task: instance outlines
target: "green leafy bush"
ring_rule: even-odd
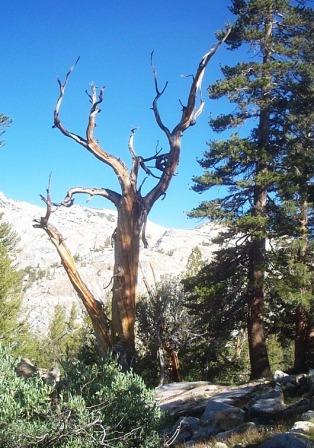
[[[87,365],[78,361],[73,361],[65,367],[65,379],[69,393],[81,395],[87,406],[97,410],[101,417],[103,424],[112,430],[117,441],[111,446],[120,447],[136,447],[151,448],[159,446],[159,437],[157,431],[160,420],[160,411],[156,406],[151,392],[145,385],[144,381],[132,371],[125,373],[121,371],[115,362],[109,360],[99,364]]]
[[[159,446],[158,426],[160,419],[160,413],[155,404],[152,395],[138,376],[131,372],[123,374],[112,360],[104,361],[102,365],[87,366],[78,361],[69,363],[65,368],[65,377],[62,385],[56,389],[43,383],[41,379],[37,377],[26,379],[18,377],[15,372],[17,361],[12,356],[8,348],[0,345],[0,447],[12,448],[50,447],[71,448],[95,448],[103,446],[115,448],[155,448]]]

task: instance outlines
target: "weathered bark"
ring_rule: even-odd
[[[180,364],[178,354],[178,352],[174,350],[173,349],[170,353],[170,362],[172,377],[172,381],[175,382],[180,382],[182,381],[182,377],[180,368]]]
[[[159,362],[159,386],[161,386],[164,384],[165,380],[165,365],[164,352],[161,346],[159,346],[157,351],[157,355]]]
[[[51,204],[48,190],[47,201],[47,215],[36,222],[35,226],[44,229],[53,245],[54,245],[60,257],[63,266],[73,287],[77,293],[90,317],[96,338],[98,350],[101,356],[105,356],[111,348],[112,344],[109,325],[109,320],[104,312],[103,304],[96,299],[78,273],[75,261],[71,253],[65,244],[63,236],[60,233],[55,227],[48,223],[51,211]]]
[[[114,252],[115,256],[113,285],[112,294],[112,327],[111,325],[113,344],[113,349],[119,356],[120,361],[122,365],[130,365],[135,353],[134,336],[136,290],[138,276],[139,256],[141,233],[145,218],[145,210],[140,200],[133,200],[130,197],[121,199],[121,203],[118,209],[118,216],[117,227],[114,236]]]
[[[174,348],[171,343],[167,343],[163,345],[163,350],[167,355],[167,366],[169,374],[168,383],[174,382],[181,382],[182,380],[179,357],[178,355],[178,351],[174,349]]]
[[[118,215],[117,227],[114,236],[115,261],[114,265],[111,334],[107,334],[107,319],[102,321],[100,317],[101,311],[97,309],[95,301],[91,299],[90,291],[83,285],[73,264],[69,253],[64,257],[60,254],[62,261],[71,282],[78,293],[92,319],[95,331],[100,333],[102,325],[108,337],[106,341],[99,336],[99,345],[103,344],[103,353],[107,350],[108,344],[112,344],[113,351],[117,352],[121,363],[126,366],[130,365],[135,352],[134,347],[135,299],[137,281],[141,232],[144,246],[148,246],[145,236],[145,225],[148,214],[156,201],[165,195],[179,162],[181,137],[186,129],[195,124],[204,107],[204,102],[201,98],[200,105],[196,106],[197,95],[201,90],[202,81],[207,64],[230,33],[229,29],[222,40],[203,56],[198,66],[189,91],[187,103],[182,109],[181,118],[172,131],[167,128],[161,118],[158,108],[158,101],[165,91],[167,83],[161,91],[158,85],[155,67],[152,65],[156,95],[153,102],[152,108],[157,124],[168,140],[169,148],[168,153],[162,154],[157,153],[153,156],[146,159],[136,155],[134,147],[134,135],[135,129],[132,129],[128,146],[132,161],[131,171],[118,157],[111,154],[102,148],[94,135],[97,114],[101,111],[99,106],[103,100],[104,87],[98,91],[94,85],[88,94],[91,105],[87,125],[85,138],[67,129],[60,119],[60,111],[68,81],[74,67],[69,70],[63,83],[59,80],[59,94],[54,112],[54,125],[62,134],[78,143],[100,161],[110,167],[114,171],[122,192],[117,192],[103,188],[85,188],[79,187],[70,189],[60,205],[69,206],[73,205],[75,194],[84,194],[101,196],[111,201],[117,209]],[[146,175],[158,179],[157,184],[143,197],[141,191],[143,184],[137,186],[139,169],[143,169]],[[154,174],[144,163],[154,160],[158,175]],[[39,225],[49,234],[48,219],[45,226]],[[60,247],[54,243],[59,252]],[[93,307],[87,306],[91,302]]]

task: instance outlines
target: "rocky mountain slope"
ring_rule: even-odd
[[[56,304],[64,304],[68,310],[74,300],[80,305],[75,293],[70,284],[54,248],[43,231],[33,227],[33,220],[44,215],[45,209],[25,202],[11,200],[0,192],[0,212],[4,214],[4,219],[10,224],[20,238],[17,260],[18,266],[26,270],[24,298],[24,311],[27,315],[33,327],[42,330],[46,328]],[[106,289],[112,275],[113,259],[113,250],[111,246],[111,237],[116,225],[116,214],[113,210],[91,208],[74,205],[70,208],[59,208],[51,219],[51,223],[56,226],[63,235],[77,262],[82,276],[98,299],[104,300],[110,291],[110,287]],[[142,248],[140,258],[139,291],[144,291],[143,275],[150,283],[168,275],[177,275],[185,271],[187,260],[193,248],[198,246],[203,254],[204,259],[210,259],[215,248],[210,239],[217,235],[218,228],[211,224],[207,224],[190,230],[167,228],[155,224],[149,221],[147,227],[148,249]]]

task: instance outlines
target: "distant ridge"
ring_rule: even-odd
[[[61,265],[55,249],[42,230],[33,228],[33,219],[44,215],[46,209],[24,202],[10,199],[0,192],[0,211],[19,237],[19,250],[16,262],[20,268],[27,269],[23,302],[25,311],[32,326],[40,331],[44,331],[50,319],[56,304],[62,304],[69,308],[74,300],[80,306],[79,300],[76,296]],[[115,228],[116,212],[108,209],[99,209],[75,205],[70,208],[59,208],[57,212],[52,215],[51,222],[58,228],[65,238],[68,245],[77,261],[80,273],[99,300],[104,300],[109,291],[104,289],[111,279],[113,263],[113,250],[111,246],[111,236]],[[218,234],[218,227],[210,223],[188,230],[162,227],[149,221],[147,227],[148,249],[142,248],[140,256],[139,291],[143,291],[143,273],[149,282],[153,282],[153,271],[158,281],[163,276],[180,274],[185,270],[188,257],[195,246],[199,247],[205,259],[209,259],[216,247],[211,244],[210,239]]]

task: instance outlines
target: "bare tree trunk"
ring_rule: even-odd
[[[169,383],[170,382],[180,382],[182,381],[182,377],[180,369],[180,365],[178,353],[174,348],[171,343],[167,343],[164,347],[164,349],[167,354],[167,365],[170,371]]]
[[[112,202],[118,210],[117,228],[114,237],[115,259],[113,279],[113,288],[111,333],[108,332],[107,321],[88,289],[81,281],[77,272],[73,258],[69,251],[65,257],[59,251],[58,245],[54,242],[70,280],[83,302],[91,319],[103,354],[110,345],[117,354],[123,367],[129,367],[135,352],[134,343],[135,299],[138,271],[141,232],[146,247],[145,226],[147,216],[156,201],[165,195],[179,162],[181,137],[186,130],[195,124],[204,107],[201,91],[202,81],[207,64],[230,33],[230,27],[222,39],[202,57],[192,79],[186,105],[182,105],[181,117],[172,131],[163,123],[158,107],[158,101],[165,91],[167,84],[160,91],[157,79],[156,70],[152,61],[152,68],[154,77],[155,93],[152,108],[157,124],[166,137],[169,145],[169,151],[161,154],[157,150],[153,156],[145,158],[136,154],[134,146],[134,136],[135,128],[131,130],[128,145],[132,163],[131,169],[118,157],[104,149],[94,135],[96,120],[103,98],[104,87],[99,89],[94,84],[87,93],[91,104],[84,136],[70,130],[61,121],[60,112],[69,79],[78,60],[67,73],[63,82],[58,79],[59,93],[54,111],[54,127],[67,137],[73,140],[90,153],[98,160],[112,169],[118,181],[121,191],[117,192],[107,188],[85,187],[74,187],[69,190],[65,198],[59,205],[70,207],[74,202],[75,194],[87,194],[91,196],[100,196]],[[144,170],[146,177],[150,176],[157,180],[155,186],[143,197],[141,191],[145,178],[140,186],[137,185],[139,170]],[[51,213],[51,204],[48,187],[47,199],[43,198],[47,206],[47,215],[36,222],[42,228],[49,234],[48,220]],[[157,175],[145,165],[148,161],[154,164],[153,170],[157,170]],[[199,93],[201,104],[197,105]]]
[[[164,384],[165,380],[165,365],[164,352],[162,347],[160,345],[158,348],[157,354],[159,361],[159,370],[160,368],[159,377],[159,386],[165,385]]]
[[[128,198],[123,198],[118,209],[118,218],[117,227],[114,236],[114,252],[115,256],[112,304],[112,325],[113,351],[118,354],[121,365],[129,366],[135,354],[134,335],[136,289],[137,285],[141,231],[145,217],[145,213],[139,199],[135,201]]]
[[[172,381],[175,382],[180,382],[182,381],[182,377],[180,368],[180,364],[178,354],[178,352],[174,350],[171,350],[170,355],[170,363],[172,375]]]
[[[79,275],[74,258],[64,242],[64,238],[56,228],[48,223],[49,218],[51,211],[51,203],[48,192],[47,207],[47,212],[46,216],[40,219],[35,226],[38,227],[43,228],[56,248],[61,260],[61,262],[65,270],[72,285],[77,293],[90,317],[96,338],[98,350],[101,356],[105,356],[111,348],[112,344],[108,319],[104,312],[103,304],[96,299],[88,287]]]

